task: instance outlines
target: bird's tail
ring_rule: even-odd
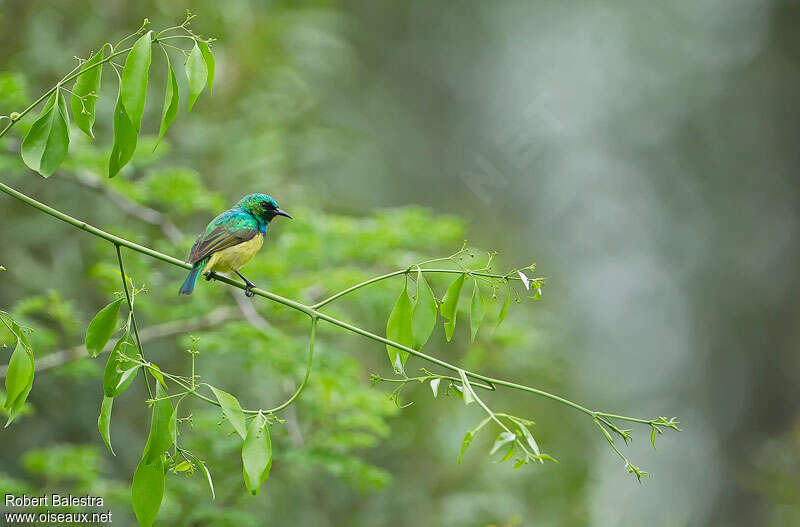
[[[201,261],[196,263],[188,275],[186,279],[180,289],[179,294],[184,295],[190,295],[193,291],[198,280],[202,269],[205,262]]]

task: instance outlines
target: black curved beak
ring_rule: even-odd
[[[291,215],[285,211],[279,208],[274,211],[274,215],[279,216],[283,216],[289,218],[289,219],[293,219]]]

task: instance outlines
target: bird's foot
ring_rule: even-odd
[[[245,292],[246,297],[253,297],[255,293],[251,290],[256,287],[255,284],[250,281],[245,277],[238,271],[233,271],[246,283]]]
[[[208,272],[204,274],[205,278],[206,281],[210,281],[213,279],[214,275],[215,274],[211,271]]]

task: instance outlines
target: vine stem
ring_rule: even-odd
[[[189,270],[192,266],[188,263],[145,246],[140,245],[97,228],[38,201],[0,182],[0,191],[25,203],[40,211],[50,215],[88,233],[111,242],[118,247],[124,247],[177,267]],[[340,320],[318,310],[320,303],[310,306],[259,288],[251,288],[252,293],[308,315],[313,320],[324,320],[334,325],[377,342],[388,345],[446,369],[457,373],[462,369],[452,364],[363,329],[347,322]],[[470,371],[463,370],[468,377],[485,382],[535,394],[570,407],[594,418],[599,414],[616,419],[644,424],[652,424],[656,420],[650,420],[597,412],[557,395],[529,386],[490,377]],[[213,279],[234,287],[245,289],[245,285],[225,276],[214,274]],[[383,279],[408,273],[408,268],[357,284],[357,288]],[[443,269],[427,270],[423,268],[422,272],[463,272]],[[199,397],[216,404],[213,400],[196,393]],[[351,288],[333,296],[338,297],[352,290]]]
[[[119,265],[122,280],[125,294],[127,301],[131,319],[131,323],[137,343],[139,353],[144,361],[145,359],[144,353],[141,338],[140,338],[135,316],[133,305],[133,298],[128,289],[127,276],[125,272],[120,245],[115,244],[115,247]],[[146,373],[143,377],[148,391],[148,396],[152,399],[153,395]]]
[[[420,271],[424,273],[445,273],[466,274],[470,276],[477,276],[489,278],[508,280],[521,280],[521,278],[511,276],[475,271],[465,271],[457,269],[440,269],[422,268],[417,265],[405,269],[392,272],[369,279],[341,291],[311,306],[312,309],[318,309],[347,294],[369,285],[395,276],[404,275],[409,275],[410,273]],[[530,281],[538,280],[535,278]]]
[[[317,317],[311,317],[311,329],[309,343],[309,353],[306,371],[304,378],[292,396],[286,401],[280,405],[272,409],[264,412],[268,414],[277,412],[287,407],[295,401],[305,387],[309,378],[312,367],[316,329],[317,323]]]

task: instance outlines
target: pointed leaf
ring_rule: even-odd
[[[101,352],[117,328],[118,318],[122,299],[119,299],[106,306],[98,312],[88,326],[85,339],[85,346],[90,356],[95,357]]]
[[[426,280],[421,270],[417,273],[417,292],[415,301],[413,305],[412,320],[413,345],[414,349],[419,350],[426,344],[435,326],[437,309],[435,298],[432,289]]]
[[[160,459],[164,451],[165,451],[173,445],[169,428],[173,413],[173,408],[170,399],[163,398],[167,395],[160,384],[156,384],[156,397],[160,400],[154,401],[153,406],[149,436],[144,450],[143,457],[144,462],[150,464]]]
[[[496,327],[498,327],[505,319],[508,313],[510,305],[511,299],[511,293],[510,284],[504,301],[499,312]]]
[[[97,99],[99,95],[101,83],[102,65],[98,65],[104,59],[105,45],[99,51],[88,59],[81,67],[82,73],[77,78],[72,90],[71,107],[74,120],[79,129],[94,140],[93,127],[95,120],[95,108]]]
[[[440,311],[443,317],[447,319],[444,325],[446,332],[446,338],[448,342],[451,340],[456,323],[457,309],[458,302],[465,279],[465,274],[461,274],[448,288],[443,299]]]
[[[143,460],[140,461],[135,472],[131,488],[132,506],[140,527],[152,527],[162,502],[165,483],[165,474],[162,460],[159,456],[153,463],[147,463]]]
[[[111,397],[104,397],[101,405],[101,409],[97,424],[99,432],[105,444],[112,455],[115,455],[111,444],[110,435],[110,429],[111,415],[114,399]]]
[[[268,477],[272,462],[272,450],[268,427],[264,416],[260,412],[251,422],[245,439],[242,448],[243,472],[245,483],[248,490],[252,495],[258,494],[261,485]]]
[[[113,398],[124,392],[134,380],[139,368],[137,364],[130,360],[134,354],[135,346],[131,339],[128,330],[118,341],[109,356],[104,373],[103,387],[105,396]]]
[[[122,372],[118,380],[114,393],[115,393],[114,397],[118,396],[127,390],[133,382],[137,376],[140,366],[135,364],[130,367]]]
[[[516,439],[515,434],[506,431],[499,434],[489,454],[492,455],[504,445]]]
[[[198,40],[197,44],[202,54],[207,70],[207,82],[209,90],[209,94],[212,95],[213,84],[215,72],[215,58],[211,51],[209,44],[206,42]]]
[[[508,460],[513,456],[515,443],[512,443],[508,449],[503,457],[499,461],[499,463],[502,463]]]
[[[151,374],[164,389],[168,389],[162,372],[158,366],[153,363],[149,363],[148,367],[147,365],[148,370]]]
[[[167,56],[168,76],[166,88],[163,108],[160,128],[158,138],[158,142],[162,139],[170,125],[174,120],[177,114],[179,105],[179,90],[175,74]]]
[[[168,424],[168,431],[173,445],[177,443],[177,422],[178,408],[177,403],[172,412]]]
[[[6,400],[4,406],[8,414],[8,418],[5,426],[8,427],[17,416],[22,409],[29,393],[32,387],[34,376],[34,361],[33,354],[21,338],[17,335],[17,344],[9,362],[5,380]]]
[[[246,419],[239,402],[235,396],[212,386],[210,387],[221,407],[224,415],[232,425],[241,438],[245,439],[247,435]]]
[[[142,116],[144,111],[149,72],[151,61],[151,39],[152,31],[148,31],[136,41],[126,59],[120,82],[120,96],[126,112],[137,133],[140,129]]]
[[[22,141],[21,156],[28,167],[38,172],[44,177],[48,177],[57,170],[67,155],[69,140],[68,115],[64,101],[58,89],[48,100],[42,112]]]
[[[433,393],[434,398],[436,398],[438,394],[438,389],[441,379],[439,378],[435,378],[437,379],[432,379],[430,382],[430,387]]]
[[[523,283],[524,286],[526,290],[530,290],[530,283],[529,279],[522,271],[518,271],[518,274]]]
[[[185,66],[187,76],[189,83],[189,89],[190,93],[188,103],[187,111],[191,111],[193,106],[206,84],[208,77],[208,69],[201,50],[196,41],[194,46],[190,53]]]
[[[462,443],[457,461],[456,463],[460,465],[464,455],[470,446],[475,434],[473,430],[469,430],[465,435],[462,441]]]
[[[402,345],[409,347],[413,346],[412,313],[412,305],[407,293],[407,280],[403,289],[397,300],[388,320],[386,332],[387,338]],[[404,365],[408,356],[407,352],[396,348],[387,344],[386,347],[389,357],[394,369],[399,370],[396,364],[398,356],[400,360],[400,364]]]
[[[215,492],[211,475],[204,461],[200,460],[197,456],[187,451],[183,452],[190,457],[200,466],[201,466],[206,476],[207,480],[212,496],[212,500],[215,499]]]
[[[474,396],[475,397],[465,371],[460,369],[458,370],[462,383],[462,393],[465,405],[471,404],[474,400]]]
[[[204,462],[198,460],[198,462],[203,469],[205,474],[207,478],[207,481],[211,491],[213,501],[215,498],[215,493],[212,478],[210,473],[207,467]]]
[[[109,178],[115,177],[119,172],[132,158],[136,148],[138,133],[137,129],[133,124],[123,105],[120,91],[116,104],[113,121],[114,127],[114,134],[112,150],[109,161]]]
[[[482,296],[481,296],[477,280],[474,280],[474,287],[471,300],[470,315],[471,342],[474,342],[478,331],[483,320],[485,313]]]
[[[537,456],[541,454],[539,447],[528,428],[522,421],[512,417],[512,420],[518,427],[522,433],[526,440],[526,441],[533,451]]]

